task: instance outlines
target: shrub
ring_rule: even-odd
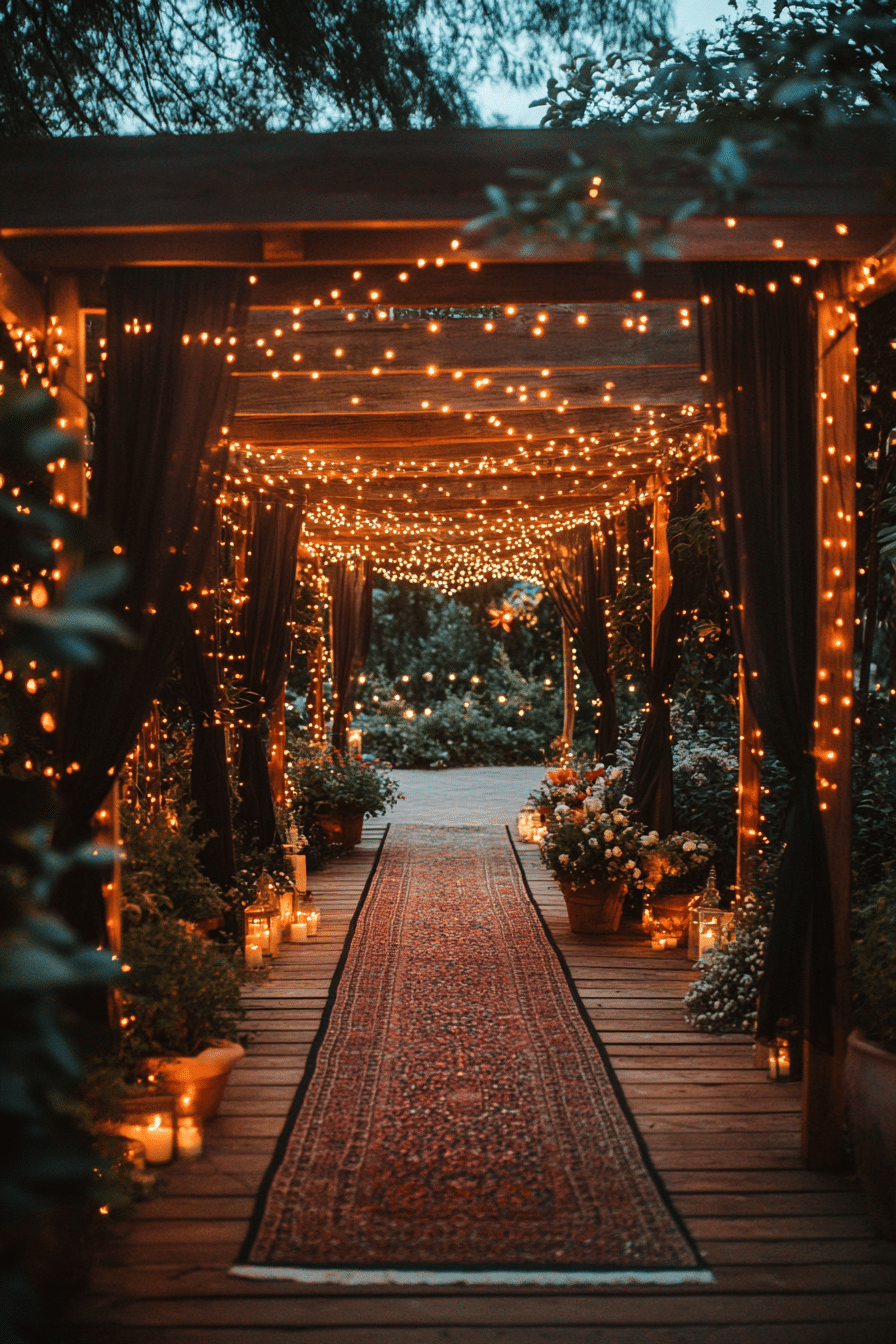
[[[896,872],[892,863],[886,866],[884,875],[868,897],[854,912],[853,973],[856,1022],[874,1043],[886,1050],[896,1052]]]
[[[318,809],[360,811],[367,816],[379,815],[395,805],[399,796],[397,783],[383,771],[324,745],[316,746],[306,745],[299,754],[294,751],[286,768],[293,794],[293,809],[304,819],[311,820]]]
[[[216,1040],[234,1039],[245,1014],[240,997],[241,987],[252,978],[234,951],[212,944],[177,919],[146,920],[123,931],[123,960],[130,968],[123,981],[123,1018],[128,1018],[123,1048],[133,1059],[156,1053],[194,1054]]]
[[[155,916],[168,912],[183,920],[198,921],[215,918],[224,912],[225,906],[221,891],[204,873],[198,857],[206,841],[193,838],[194,818],[186,808],[177,815],[167,810],[151,812],[122,807],[121,828],[127,856],[122,868],[122,891],[125,904],[139,911]]]

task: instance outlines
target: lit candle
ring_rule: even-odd
[[[245,963],[247,967],[254,968],[260,968],[263,964],[263,957],[261,944],[256,942],[246,944],[245,953]]]
[[[307,912],[306,917],[308,936],[315,935],[318,930],[318,926],[320,918],[320,911],[315,909]]]
[[[304,893],[307,889],[307,871],[306,858],[304,854],[299,854],[290,856],[290,860],[293,868],[294,876],[294,880],[297,891]]]
[[[308,925],[305,918],[300,915],[295,917],[290,925],[289,932],[290,942],[295,943],[303,943],[307,941]]]
[[[137,1140],[143,1145],[147,1162],[154,1164],[163,1164],[169,1162],[173,1156],[174,1134],[172,1117],[156,1113],[147,1124],[128,1124],[120,1127],[118,1132],[125,1137]]]
[[[202,1154],[203,1148],[203,1135],[201,1123],[197,1117],[191,1116],[180,1116],[177,1121],[177,1151],[179,1157],[189,1159],[199,1158]]]

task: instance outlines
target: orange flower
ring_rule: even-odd
[[[567,768],[562,768],[557,770],[547,772],[547,778],[549,782],[555,785],[559,785],[573,783],[577,782],[577,776],[574,770]]]
[[[594,770],[584,772],[584,779],[589,783],[593,783],[595,780],[604,776],[605,771],[603,766],[599,766]]]

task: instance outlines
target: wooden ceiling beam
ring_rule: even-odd
[[[304,415],[286,412],[278,415],[235,414],[230,421],[233,440],[261,447],[319,451],[396,452],[403,454],[443,451],[447,453],[501,453],[517,443],[567,439],[575,435],[625,435],[648,423],[647,409],[653,409],[657,423],[682,429],[699,427],[703,416],[702,403],[690,417],[681,415],[681,403],[650,400],[639,413],[629,406],[601,405],[563,413],[520,406],[510,421],[490,425],[487,413],[473,413],[470,420],[428,411],[390,412],[367,416],[355,414]],[[512,423],[514,435],[505,433]]]
[[[43,301],[37,289],[20,272],[10,259],[0,251],[0,318],[12,327],[23,327],[43,336],[47,323],[46,314]]]
[[[242,415],[350,413],[355,405],[359,414],[391,414],[431,409],[457,420],[466,411],[501,415],[506,426],[516,428],[516,415],[525,406],[542,400],[556,411],[562,405],[569,413],[605,404],[649,405],[653,400],[668,403],[703,405],[703,390],[698,363],[663,365],[608,365],[595,370],[553,369],[547,379],[530,369],[504,369],[500,376],[470,375],[456,381],[449,370],[434,375],[393,373],[384,365],[381,375],[322,373],[316,380],[307,373],[253,374],[235,375],[238,384],[236,410]]]
[[[630,303],[626,304],[526,305],[485,318],[413,318],[404,313],[395,320],[378,321],[375,313],[390,314],[390,309],[329,311],[325,322],[314,312],[286,319],[274,309],[254,314],[237,355],[236,374],[268,374],[272,372],[369,373],[375,368],[388,372],[426,372],[429,367],[475,374],[501,375],[506,368],[539,373],[542,368],[595,369],[610,365],[698,364],[699,352],[695,305]]]

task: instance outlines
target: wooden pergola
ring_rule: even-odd
[[[302,498],[305,539],[331,556],[366,556],[384,573],[454,587],[493,574],[533,574],[544,539],[575,522],[600,527],[713,447],[705,422],[695,263],[718,260],[810,262],[825,278],[817,302],[819,641],[819,690],[815,737],[834,896],[840,1009],[834,1057],[807,1048],[802,1150],[811,1167],[837,1166],[841,1160],[842,1104],[839,1081],[848,1020],[851,701],[855,555],[855,308],[888,291],[896,274],[888,243],[896,230],[896,207],[881,205],[882,130],[827,132],[818,149],[777,149],[757,159],[748,202],[728,215],[694,216],[681,226],[679,260],[646,262],[641,275],[569,245],[524,256],[513,240],[490,252],[473,251],[463,226],[484,211],[483,186],[504,181],[508,166],[561,172],[571,150],[587,164],[651,158],[642,175],[642,211],[647,220],[670,216],[695,190],[671,131],[649,136],[612,127],[572,132],[501,130],[5,142],[0,148],[0,313],[23,340],[53,323],[67,369],[59,397],[61,418],[78,433],[86,432],[85,400],[103,355],[103,271],[110,266],[214,265],[244,268],[253,286],[249,330],[232,358],[236,392],[228,489]],[[756,730],[741,695],[740,853],[747,854],[758,830],[760,779]],[[86,488],[79,468],[57,475],[59,495],[83,509]]]

